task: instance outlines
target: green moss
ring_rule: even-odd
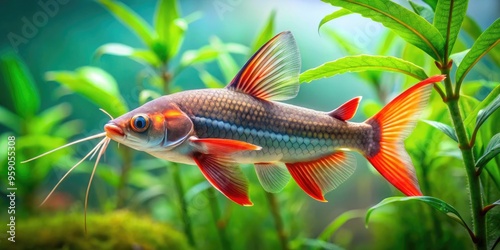
[[[167,225],[153,221],[147,217],[142,217],[127,211],[119,211],[114,213],[102,214],[92,214],[88,216],[87,227],[87,234],[84,233],[83,214],[61,214],[49,216],[33,217],[29,219],[20,221],[16,231],[16,240],[15,247],[18,249],[36,249],[40,250],[47,249],[122,249],[190,249],[184,235]],[[7,244],[11,245],[10,242],[0,242],[0,249],[2,244]]]

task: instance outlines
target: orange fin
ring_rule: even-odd
[[[214,154],[218,155],[225,154],[230,154],[236,152],[250,150],[260,150],[262,147],[242,141],[228,139],[210,138],[197,138],[193,136],[190,138],[190,142],[197,148],[199,152],[206,154]]]
[[[286,100],[295,97],[299,90],[300,56],[296,43],[291,33],[288,30],[277,35],[260,48],[245,65],[226,88],[251,95],[258,98],[266,100]]]
[[[281,164],[277,163],[256,163],[254,164],[257,176],[261,184],[266,191],[272,193],[277,193],[281,191],[286,186],[290,179],[290,175],[287,171],[287,168]]]
[[[374,128],[375,147],[370,148],[370,152],[365,152],[365,156],[384,178],[407,196],[420,196],[422,195],[411,159],[405,150],[403,141],[412,131],[421,112],[427,104],[432,90],[433,83],[441,81],[446,77],[439,75],[427,79],[413,86],[398,96],[388,104],[378,113],[365,122]]]
[[[322,158],[307,162],[286,163],[286,165],[293,178],[304,191],[313,198],[319,201],[326,202],[324,194],[332,190],[338,186],[354,173],[356,165],[356,161],[352,152],[342,151],[337,151],[337,152]]]
[[[244,206],[249,206],[253,205],[248,196],[248,183],[243,173],[237,164],[227,159],[211,155],[196,153],[193,158],[205,177],[212,185],[212,186],[218,190],[228,198],[238,204]]]
[[[352,119],[353,118],[358,108],[360,102],[362,98],[361,96],[358,96],[346,102],[340,106],[336,109],[328,113],[330,116],[340,120],[345,121]]]

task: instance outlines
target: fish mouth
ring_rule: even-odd
[[[104,127],[105,132],[108,137],[113,138],[120,137],[124,137],[125,135],[125,134],[122,128],[121,128],[117,125],[114,123],[107,123]]]

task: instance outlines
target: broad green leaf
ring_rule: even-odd
[[[492,137],[482,156],[477,160],[476,164],[477,172],[481,173],[483,167],[492,159],[497,156],[500,152],[500,132]]]
[[[478,130],[481,126],[488,118],[488,117],[496,111],[500,106],[500,96],[499,94],[496,98],[483,109],[478,112],[475,128],[475,130]]]
[[[464,220],[455,208],[443,201],[437,198],[428,196],[413,196],[411,197],[390,197],[385,199],[376,205],[368,209],[366,216],[365,224],[368,224],[369,218],[372,212],[376,209],[391,203],[398,202],[404,202],[408,201],[415,200],[422,202],[432,207],[445,214],[465,227],[470,234],[472,232]]]
[[[345,212],[340,215],[328,225],[318,237],[317,239],[323,241],[328,241],[329,238],[343,225],[347,222],[353,219],[360,218],[362,218],[364,211],[360,210],[350,210]]]
[[[224,43],[217,37],[212,37],[210,40],[210,45],[217,50],[222,52],[218,56],[217,60],[219,68],[223,74],[226,82],[230,82],[234,76],[238,73],[239,69],[238,65],[236,63],[229,53],[230,52],[223,52],[224,50]]]
[[[32,76],[25,64],[15,53],[9,51],[0,55],[0,77],[6,85],[14,105],[15,110],[18,115],[23,118],[33,117],[38,110],[40,105],[40,98]]]
[[[438,0],[423,0],[423,2],[424,2],[430,6],[433,10],[435,10],[437,5]]]
[[[380,23],[390,29],[395,31],[399,35],[408,42],[421,49],[436,60],[441,61],[444,44],[444,39],[437,29],[423,18],[409,10],[391,1],[377,0],[327,0],[322,0],[335,6],[342,7],[356,13]]]
[[[125,24],[128,28],[135,32],[142,40],[145,44],[151,47],[153,43],[155,36],[154,32],[150,25],[143,19],[127,6],[120,2],[115,1],[111,0],[98,0],[99,4],[100,3],[113,14],[115,15],[115,17]]]
[[[446,124],[440,122],[427,120],[421,120],[424,122],[441,131],[447,135],[449,137],[455,141],[458,142],[458,139],[452,127]]]
[[[311,82],[311,81],[348,72],[355,72],[371,70],[388,71],[392,71],[405,74],[420,80],[426,79],[428,77],[422,68],[412,63],[395,57],[385,56],[361,55],[357,56],[349,56],[338,59],[334,61],[328,62],[315,68],[307,70],[300,75],[300,82]]]
[[[21,125],[21,120],[19,116],[2,106],[0,106],[0,124],[4,125],[4,126],[18,134],[20,133]]]
[[[165,62],[174,57],[178,52],[182,43],[184,37],[184,33],[187,28],[187,22],[183,19],[180,18],[180,13],[178,5],[176,0],[159,0],[157,6],[155,18],[155,22],[154,26],[160,42],[164,47],[168,51],[165,53],[166,57],[160,59]]]
[[[158,57],[154,53],[149,50],[136,49],[126,45],[117,43],[109,43],[101,46],[96,50],[94,54],[94,58],[99,58],[103,55],[106,54],[118,56],[125,56],[137,61],[143,63],[153,66],[151,67],[156,67],[160,66],[161,62]]]
[[[464,121],[464,123],[466,126],[470,124],[476,117],[480,110],[484,109],[487,105],[488,105],[496,98],[500,95],[500,83],[497,83],[497,86],[481,101],[467,117]]]
[[[472,46],[470,50],[463,59],[461,65],[457,68],[456,75],[456,79],[457,84],[461,84],[465,78],[467,74],[478,61],[500,42],[500,19],[497,19],[494,23],[483,32],[477,39]]]
[[[434,18],[434,12],[432,8],[428,5],[424,5],[413,1],[409,1],[410,5],[414,11],[416,13],[420,16],[424,18],[430,23],[432,23]]]
[[[343,8],[333,12],[332,13],[325,16],[320,22],[318,26],[318,31],[319,33],[320,28],[326,23],[334,19],[347,15],[352,13],[351,11]]]
[[[274,36],[274,25],[276,12],[273,10],[269,16],[269,17],[265,25],[257,37],[252,46],[252,53],[256,52],[257,50]]]
[[[202,70],[201,72],[200,70],[199,76],[200,78],[207,88],[223,88],[225,85],[208,72],[204,70]]]
[[[449,55],[452,50],[462,25],[462,23],[466,15],[468,0],[439,0],[436,6],[434,20],[433,24],[439,31],[445,39],[445,46],[444,51],[445,55]]]
[[[45,76],[46,79],[52,81],[56,81],[69,88],[69,89],[82,95],[96,104],[96,105],[110,113],[113,117],[117,117],[127,112],[128,109],[118,90],[118,85],[111,75],[101,69],[93,67],[81,67],[74,71],[57,71],[47,72]]]
[[[465,56],[470,50],[471,49],[468,49],[457,53],[451,54],[450,57],[453,61],[457,67],[459,67]]]

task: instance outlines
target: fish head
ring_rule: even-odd
[[[193,132],[193,124],[188,115],[179,108],[177,104],[170,102],[165,103],[160,100],[146,103],[146,104],[119,117],[108,122],[104,127],[107,136],[118,143],[123,144],[134,149],[147,152],[162,151],[166,151],[171,150],[187,139]]]

